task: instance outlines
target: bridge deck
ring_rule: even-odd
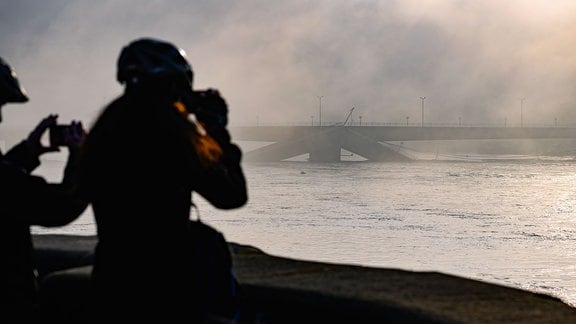
[[[344,149],[362,156],[371,161],[396,161],[405,159],[405,157],[377,142],[396,141],[440,140],[502,139],[555,139],[576,138],[576,128],[551,127],[535,128],[476,127],[411,127],[389,126],[259,126],[257,127],[230,127],[232,135],[235,140],[276,142],[274,144],[246,153],[245,158],[249,161],[278,161],[299,155],[310,153],[310,161],[340,161],[340,151]]]

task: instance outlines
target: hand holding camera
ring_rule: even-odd
[[[76,149],[80,148],[84,141],[86,136],[86,132],[83,127],[82,123],[78,121],[72,121],[72,123],[68,125],[62,125],[54,124],[50,126],[49,131],[49,135],[50,147],[58,147],[65,146],[71,149]]]
[[[26,140],[26,144],[31,154],[37,157],[45,153],[59,151],[61,146],[66,146],[71,150],[75,150],[80,148],[84,141],[86,136],[86,132],[83,127],[81,122],[74,121],[68,125],[57,125],[58,114],[51,114],[40,121],[40,123],[31,131]],[[44,145],[42,142],[42,138],[48,129],[49,133],[49,145]]]
[[[49,152],[59,151],[58,147],[48,146],[43,145],[41,139],[46,130],[57,123],[58,114],[51,114],[40,121],[36,127],[30,132],[25,142],[29,152],[34,156],[38,157],[43,154]]]
[[[228,121],[228,108],[226,103],[217,90],[212,89],[201,91],[193,91],[193,98],[190,106],[192,114],[194,113],[198,121],[202,123],[207,128],[226,128]]]

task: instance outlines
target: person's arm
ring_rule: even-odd
[[[217,208],[226,209],[238,208],[246,204],[248,197],[246,181],[241,164],[242,153],[239,147],[231,142],[231,136],[226,128],[228,121],[227,115],[228,108],[226,103],[217,90],[210,89],[204,92],[200,107],[197,110],[195,114],[197,119],[205,130],[208,136],[215,141],[222,151],[218,161],[213,163],[201,164],[201,170],[195,176],[198,181],[195,190]]]
[[[40,155],[49,152],[54,152],[59,150],[59,148],[55,147],[44,146],[41,142],[41,138],[42,136],[50,126],[55,125],[57,122],[58,115],[51,114],[40,121],[38,125],[31,131],[27,138],[15,146],[9,151],[8,151],[4,157],[4,163],[8,163],[15,167],[20,169],[25,172],[30,173],[37,167],[40,165]]]
[[[195,175],[197,186],[194,190],[216,207],[222,209],[228,209],[239,208],[246,204],[248,197],[246,180],[241,165],[241,159],[242,153],[238,146],[232,143],[222,145],[223,153],[220,162],[201,167],[200,171]]]
[[[26,139],[9,150],[5,155],[3,163],[8,164],[12,166],[21,170],[21,171],[29,174],[36,168],[40,165],[40,161],[38,155],[32,153],[27,144]]]
[[[50,227],[66,225],[77,218],[86,208],[87,204],[77,196],[72,188],[65,188],[60,184],[50,184],[43,177],[30,175],[21,169],[15,167],[2,161],[0,164],[0,178],[2,182],[1,194],[3,203],[0,206],[0,215],[18,216],[14,221],[21,222],[30,225],[37,225]]]
[[[40,138],[42,134],[48,127],[56,122],[55,115],[51,115],[43,120],[29,136],[27,140],[19,144],[11,150],[1,159],[0,172],[0,179],[2,179],[3,203],[0,208],[9,211],[16,211],[22,217],[21,221],[31,225],[37,225],[50,227],[55,226],[63,226],[74,220],[84,211],[88,204],[79,194],[77,189],[78,165],[78,159],[81,147],[86,135],[81,123],[77,122],[72,122],[69,132],[65,135],[65,145],[69,148],[69,152],[62,183],[48,183],[43,177],[30,175],[31,171],[39,164],[39,155],[51,151],[58,149],[45,147],[40,144]]]

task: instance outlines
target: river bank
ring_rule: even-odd
[[[352,322],[357,323],[386,322],[443,323],[576,323],[576,309],[551,296],[435,272],[420,272],[305,261],[279,257],[267,254],[254,247],[229,242],[233,258],[234,269],[244,295],[243,305],[260,323]],[[92,254],[96,239],[92,236],[58,235],[34,235],[34,241],[37,252],[39,274],[45,280],[43,288],[46,298],[55,303],[50,305],[52,311],[60,313],[61,319],[65,316],[76,318],[89,314],[90,305],[86,303],[89,292],[88,283],[92,260]]]

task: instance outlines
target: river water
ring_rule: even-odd
[[[249,186],[249,202],[245,207],[230,211],[222,211],[209,206],[200,196],[192,196],[199,206],[201,219],[221,230],[229,241],[254,246],[269,254],[297,259],[419,271],[436,271],[544,293],[558,297],[570,305],[576,306],[576,162],[570,159],[540,158],[448,161],[422,159],[409,163],[380,163],[353,161],[334,163],[311,163],[299,161],[244,164]],[[33,233],[62,233],[86,235],[96,234],[89,208],[79,219],[70,225],[55,229],[33,228]],[[36,172],[55,182],[61,177],[62,161],[47,160]]]

